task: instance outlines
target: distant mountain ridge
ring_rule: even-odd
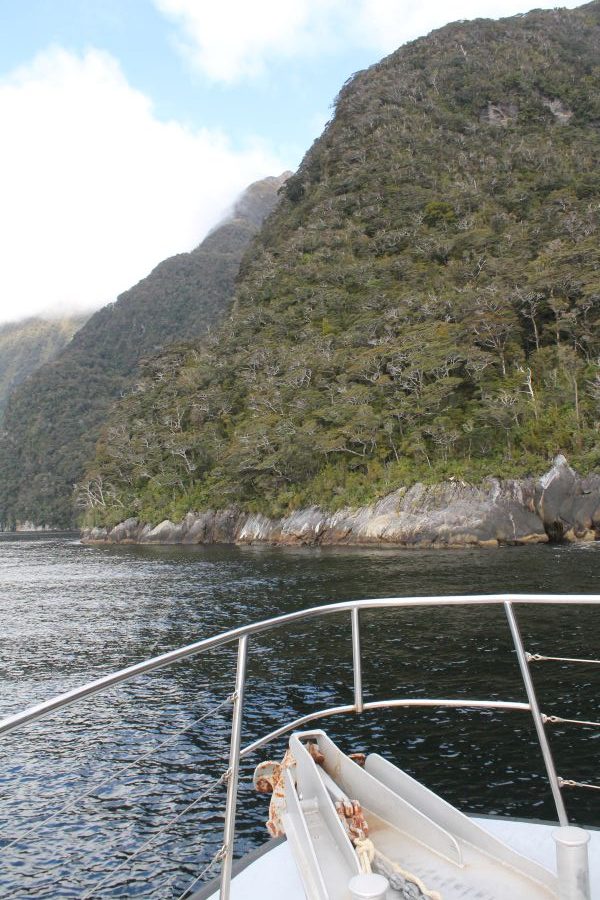
[[[342,86],[334,116],[283,189],[282,200],[243,259],[233,312],[210,339],[170,349],[146,366],[134,392],[116,406],[82,486],[90,524],[111,525],[131,517],[152,527],[164,519],[180,522],[189,511],[234,510],[278,519],[315,505],[326,512],[368,506],[408,484],[540,476],[561,451],[584,476],[600,469],[600,1],[570,10],[539,10],[509,19],[456,22],[404,46]]]
[[[175,341],[196,338],[217,325],[231,305],[240,260],[263,219],[275,207],[278,191],[289,173],[268,178],[251,185],[235,204],[232,214],[216,227],[194,251],[177,255],[160,263],[150,274],[112,303],[96,312],[55,360],[39,369],[13,392],[6,410],[0,441],[0,522],[9,528],[19,521],[61,527],[74,525],[73,487],[82,474],[85,462],[94,455],[94,445],[112,402],[132,384],[139,361]]]
[[[140,359],[154,355],[163,347],[181,339],[197,337],[216,324],[223,312],[223,304],[232,299],[240,261],[248,245],[259,229],[260,224],[275,206],[278,191],[290,173],[277,177],[268,177],[248,187],[236,202],[230,216],[212,230],[192,252],[178,254],[163,261],[145,278],[121,295],[115,303],[109,304],[98,311],[78,335],[73,347],[73,353],[82,353],[106,362],[110,370],[127,376]]]
[[[58,355],[87,320],[87,315],[51,319],[37,317],[31,317],[17,322],[0,325],[0,422],[2,417],[10,392],[37,369]]]

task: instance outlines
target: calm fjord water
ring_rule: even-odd
[[[0,536],[0,717],[123,666],[250,621],[322,603],[368,597],[509,591],[600,593],[600,545],[505,548],[493,551],[294,550],[221,547],[83,547],[71,536]],[[1,741],[0,792],[0,894],[16,897],[80,897],[95,886],[98,897],[178,897],[220,844],[223,788],[205,802],[184,811],[225,768],[230,711],[227,707],[201,722],[196,721],[231,693],[235,653],[227,650],[147,676],[25,728]],[[431,710],[390,711],[324,721],[324,727],[346,750],[380,751],[465,810],[552,819],[553,811],[532,726],[527,714]],[[400,696],[461,696],[523,700],[523,691],[501,609],[404,610],[362,615],[365,698]],[[314,708],[351,702],[351,648],[348,616],[294,626],[289,631],[251,640],[244,741]],[[549,655],[597,657],[600,611],[585,608],[574,612],[522,610],[519,617],[528,650]],[[598,720],[598,670],[545,662],[533,670],[544,712]],[[563,777],[598,783],[599,729],[563,726],[551,732],[558,771]],[[267,801],[251,792],[251,769],[265,756],[280,757],[283,741],[243,766],[238,853],[264,842]],[[565,797],[573,820],[600,825],[600,800],[596,792],[570,791]],[[116,771],[166,739],[164,746],[117,777]],[[147,849],[128,863],[126,857],[153,837]],[[166,832],[157,833],[177,814],[183,814]]]

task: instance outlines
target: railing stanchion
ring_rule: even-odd
[[[552,754],[547,737],[534,686],[520,632],[512,606],[509,601],[505,601],[504,606],[529,704],[537,734],[556,808],[560,825],[565,827],[569,822],[561,792]]]
[[[354,606],[351,611],[352,633],[353,667],[354,701],[355,711],[360,714],[363,710],[362,681],[361,647],[360,642],[360,632],[359,609]]]
[[[220,900],[229,900],[235,832],[237,795],[238,787],[241,743],[241,734],[244,694],[247,653],[248,635],[243,635],[238,642],[238,651],[235,689],[233,701],[233,708],[229,766],[227,776],[227,795],[224,830],[223,847],[223,858],[220,882]]]

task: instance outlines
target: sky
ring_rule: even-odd
[[[332,104],[341,86],[351,76],[407,42],[453,20],[512,15],[528,10],[528,0],[331,0],[0,0],[0,324],[34,315],[50,316],[92,311],[112,301],[167,256],[193,249],[230,208],[236,197],[253,180],[295,169],[332,114]],[[574,8],[581,0],[565,0],[561,5]],[[531,0],[531,5],[547,8],[554,4]]]

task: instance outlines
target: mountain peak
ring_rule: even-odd
[[[255,182],[248,186],[236,201],[233,208],[232,219],[244,219],[259,227],[266,217],[274,208],[276,204],[278,191],[292,174],[289,170],[278,176],[270,176]]]

